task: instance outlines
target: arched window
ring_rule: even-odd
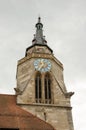
[[[47,73],[45,76],[44,82],[45,90],[45,103],[49,103],[50,105],[51,101],[51,81],[50,74]]]
[[[37,103],[41,103],[41,98],[42,94],[41,90],[42,92],[41,83],[41,74],[39,73],[37,73],[35,80],[35,98]]]

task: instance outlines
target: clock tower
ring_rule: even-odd
[[[70,99],[73,94],[73,92],[67,92],[64,82],[63,71],[63,65],[53,54],[53,50],[48,46],[44,36],[43,37],[43,32],[42,27],[43,29],[43,24],[41,23],[41,19],[39,16],[37,24],[35,25],[36,29],[36,35],[35,33],[34,38],[32,41],[32,45],[26,49],[25,57],[21,59],[18,61],[17,70],[17,76],[16,74],[17,82],[17,86],[15,89],[17,97],[17,104],[24,109],[29,112],[30,112],[36,116],[49,123],[57,130],[74,130],[73,127],[72,114],[71,112],[72,108],[70,103]]]

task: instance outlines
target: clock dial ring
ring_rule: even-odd
[[[51,63],[50,60],[41,58],[38,59],[37,58],[34,62],[34,65],[35,69],[41,72],[45,72],[50,71],[51,67]]]

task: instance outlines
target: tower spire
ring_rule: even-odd
[[[36,34],[34,35],[34,39],[32,41],[33,44],[42,44],[40,45],[45,44],[48,42],[45,40],[45,36],[43,36],[43,31],[42,27],[43,29],[43,24],[41,22],[41,17],[38,17],[38,21],[36,25],[35,24],[36,30]]]

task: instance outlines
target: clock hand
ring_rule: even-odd
[[[39,70],[41,70],[42,67],[43,69],[44,64],[42,64],[39,66]]]
[[[44,62],[42,60],[39,65],[39,70],[42,70],[40,69],[44,67]]]

